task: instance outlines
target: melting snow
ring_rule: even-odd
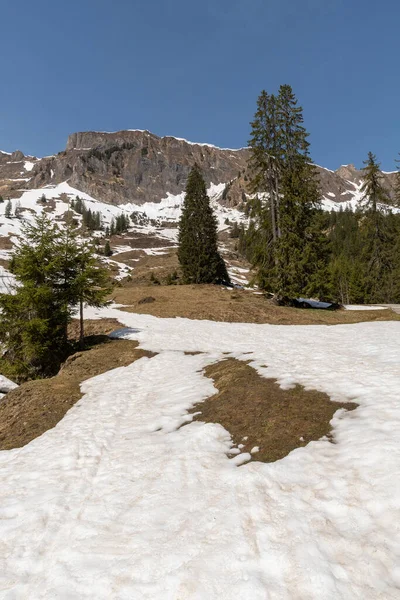
[[[337,326],[281,326],[219,323],[181,319],[161,319],[109,309],[87,311],[87,317],[115,316],[128,328],[115,335],[140,341],[141,347],[160,353],[86,381],[81,387],[85,395],[57,426],[23,448],[0,453],[0,597],[12,600],[92,599],[205,600],[241,598],[248,600],[398,600],[400,586],[399,559],[400,465],[398,392],[400,385],[400,322],[387,322]],[[324,439],[293,451],[289,456],[273,464],[249,462],[250,453],[228,458],[231,437],[220,425],[195,422],[179,427],[189,420],[185,410],[214,393],[213,382],[202,374],[204,366],[224,358],[224,352],[246,361],[250,350],[253,354],[253,365],[262,376],[277,377],[283,387],[298,383],[326,392],[334,399],[356,400],[361,406],[354,412],[337,411],[333,419],[335,445]],[[187,355],[183,351],[199,351],[203,354]]]

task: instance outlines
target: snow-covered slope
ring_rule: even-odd
[[[0,236],[19,235],[23,222],[33,220],[35,214],[40,214],[45,210],[47,214],[62,223],[61,218],[69,210],[69,201],[79,196],[92,211],[100,211],[104,225],[109,225],[112,219],[124,212],[128,215],[136,213],[154,221],[176,223],[179,219],[184,198],[184,193],[175,196],[168,194],[166,198],[156,203],[147,203],[140,205],[129,203],[117,206],[102,202],[71,186],[66,182],[57,185],[24,191],[20,198],[12,201],[12,212],[17,208],[21,218],[5,218],[6,202],[0,204]],[[243,213],[237,210],[221,206],[217,201],[224,188],[224,184],[210,185],[208,192],[221,230],[227,227],[224,222],[226,218],[240,222],[243,218]],[[48,200],[54,200],[54,207],[41,201],[42,195]]]
[[[249,325],[190,321],[183,319],[159,319],[105,308],[101,314],[116,318],[132,329],[119,333],[158,353],[154,358],[143,358],[130,366],[110,371],[82,384],[85,395],[58,425],[22,449],[0,452],[0,598],[7,600],[93,599],[100,600],[233,600],[398,600],[400,588],[399,484],[400,454],[398,435],[400,424],[399,322],[324,327]],[[190,419],[185,410],[215,392],[212,382],[201,373],[204,366],[227,357],[225,353],[251,362],[261,375],[277,377],[284,387],[296,382],[326,392],[334,398],[357,401],[361,407],[350,413],[339,411],[333,419],[335,444],[320,439],[272,464],[252,462],[239,467],[249,456],[227,457],[231,444],[228,432],[218,425],[195,422],[179,427]],[[202,352],[191,356],[184,351]]]

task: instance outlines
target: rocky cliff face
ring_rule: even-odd
[[[26,157],[19,151],[12,154],[0,153],[0,195],[18,197],[25,188],[39,188],[67,181],[73,187],[101,201],[116,205],[131,202],[141,205],[146,202],[158,202],[169,194],[177,195],[184,190],[190,169],[196,163],[200,166],[207,184],[227,183],[225,191],[219,198],[219,202],[227,206],[238,206],[247,198],[249,175],[247,165],[249,149],[229,150],[203,144],[196,144],[173,137],[160,137],[147,131],[129,130],[112,133],[98,132],[81,132],[70,135],[65,150],[54,156],[41,159]],[[362,172],[350,164],[333,171],[318,166],[322,196],[327,209],[340,203],[359,201]],[[394,173],[383,175],[385,185],[391,197],[394,196]]]
[[[68,140],[66,150],[53,157],[43,159],[34,171],[30,185],[35,188],[51,183],[59,183],[67,180],[71,185],[101,200],[112,204],[156,202],[166,197],[167,193],[178,194],[184,190],[190,169],[196,163],[200,166],[207,184],[226,182],[238,176],[239,171],[245,169],[248,155],[248,150],[223,150],[212,146],[195,144],[171,137],[159,137],[146,131],[122,131],[114,133],[86,132],[72,134]]]
[[[8,153],[0,151],[0,195],[5,199],[9,197],[18,197],[20,194],[19,190],[28,186],[30,181],[31,181],[32,171],[38,160],[34,157],[28,157],[18,150],[12,153]]]

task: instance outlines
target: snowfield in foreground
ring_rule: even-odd
[[[0,598],[6,600],[188,600],[398,600],[400,596],[400,477],[400,398],[400,322],[384,322],[337,326],[281,326],[217,323],[179,319],[159,319],[108,308],[96,314],[118,318],[128,328],[116,335],[139,340],[142,347],[159,353],[86,381],[81,387],[85,395],[56,427],[22,449],[0,452]],[[202,374],[203,367],[228,355],[251,362],[261,375],[277,377],[284,387],[296,382],[328,393],[333,398],[355,400],[361,405],[353,412],[338,411],[333,420],[336,445],[324,440],[313,442],[272,465],[254,462],[238,466],[244,456],[226,457],[231,444],[229,434],[219,425],[194,422],[180,428],[189,407],[214,393],[213,383]],[[199,351],[203,354],[187,355],[183,351]]]

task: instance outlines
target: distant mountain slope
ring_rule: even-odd
[[[147,131],[127,130],[112,133],[102,132],[78,132],[69,136],[66,149],[53,156],[43,158],[25,157],[19,150],[12,154],[0,152],[0,194],[4,197],[18,198],[24,189],[38,189],[50,185],[54,186],[67,181],[73,187],[103,202],[116,205],[131,203],[139,205],[149,202],[159,202],[168,196],[181,194],[185,187],[189,171],[195,163],[199,164],[208,185],[228,184],[225,191],[219,195],[218,202],[231,207],[240,205],[248,191],[249,174],[247,166],[250,151],[246,148],[235,150],[218,148],[212,145],[194,143],[170,136],[160,137]],[[348,205],[355,207],[359,204],[362,172],[350,164],[334,171],[318,166],[324,208],[329,210]],[[394,187],[395,173],[384,173],[383,178],[390,197],[394,197]]]

